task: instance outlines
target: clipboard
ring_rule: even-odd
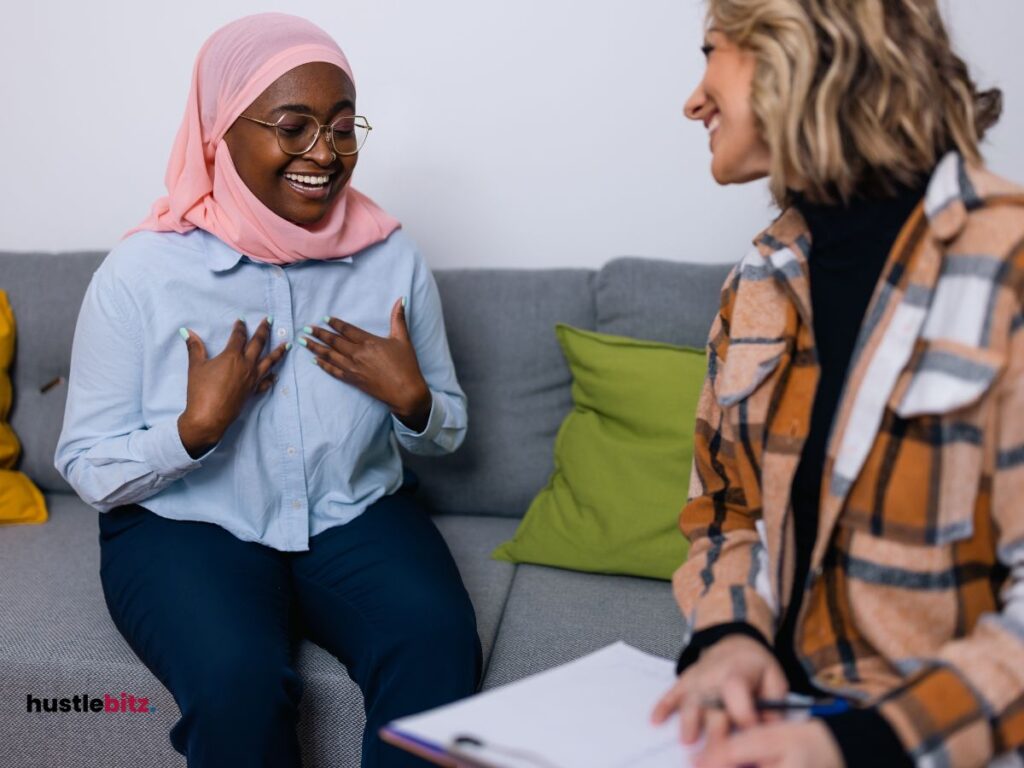
[[[438,745],[406,735],[386,726],[379,729],[379,736],[385,742],[445,768],[462,768],[453,756],[449,756],[446,750]]]
[[[475,751],[456,744],[445,747],[415,738],[385,727],[379,730],[380,739],[392,745],[405,750],[437,765],[447,768],[509,768],[510,763],[502,761],[503,755],[490,755],[485,748]],[[538,764],[528,760],[523,764],[529,768],[548,768],[549,764],[545,762]]]
[[[384,741],[446,768],[676,768],[688,767],[693,750],[679,743],[677,714],[658,727],[650,724],[650,715],[656,702],[676,680],[673,661],[644,653],[623,643],[616,643],[574,661],[524,679],[421,714],[392,721],[378,732]]]
[[[541,756],[520,754],[517,760],[515,749],[503,749],[499,751],[492,751],[482,744],[475,745],[459,743],[459,739],[447,747],[421,740],[385,727],[379,730],[379,734],[383,741],[416,755],[435,764],[449,768],[560,768]]]

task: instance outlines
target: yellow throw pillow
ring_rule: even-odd
[[[5,291],[0,290],[0,523],[43,523],[47,518],[47,512],[43,496],[28,477],[22,473],[12,470],[20,452],[19,441],[7,421],[12,402],[12,384],[8,373],[13,357],[16,326],[13,313]]]

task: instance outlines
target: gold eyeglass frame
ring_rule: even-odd
[[[303,151],[293,152],[284,148],[281,135],[279,130],[281,120],[285,119],[285,115],[281,116],[276,123],[262,120],[242,114],[238,116],[261,125],[275,129],[275,133],[280,149],[287,154],[294,156],[300,156],[307,153],[315,146],[323,132],[327,133],[331,150],[339,156],[352,156],[358,154],[373,128],[365,116],[359,115],[345,116],[345,119],[361,120],[362,124],[356,123],[357,127],[365,129],[365,134],[354,151],[348,152],[343,152],[338,149],[335,139],[334,124],[321,124],[315,116],[296,112],[291,115],[308,118],[314,121],[318,126],[317,131],[311,142]],[[339,117],[335,121],[343,119]]]

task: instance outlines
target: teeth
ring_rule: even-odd
[[[291,173],[285,173],[285,178],[310,186],[321,186],[326,184],[330,181],[330,176],[324,175],[315,176],[311,175]]]
[[[708,125],[708,129],[709,133],[712,133],[718,129],[720,122],[720,117],[716,114],[710,121]]]

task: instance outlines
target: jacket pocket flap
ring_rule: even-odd
[[[922,415],[947,413],[972,405],[990,388],[1006,363],[1002,353],[987,349],[968,346],[945,338],[925,342],[923,349],[916,354],[903,375],[904,379],[895,390],[890,404],[897,415],[906,419]]]
[[[715,392],[717,400],[722,407],[729,407],[749,397],[778,367],[787,349],[786,340],[733,340],[728,346],[726,359],[723,363],[715,384]]]

